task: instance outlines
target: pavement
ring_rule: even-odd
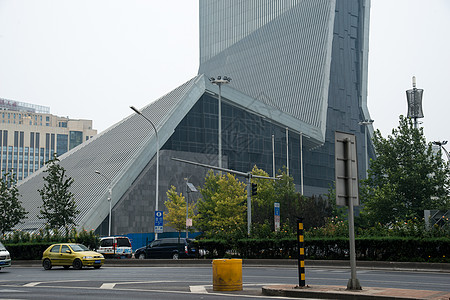
[[[326,286],[322,285],[312,286],[308,286],[301,288],[294,285],[273,285],[261,287],[263,294],[269,296],[276,296],[315,299],[350,299],[367,300],[371,299],[388,300],[424,299],[431,300],[450,300],[450,292],[440,291],[418,290],[387,288],[363,287],[362,290],[347,290],[346,287],[338,286]]]
[[[368,287],[364,287],[360,290],[348,290],[345,286],[315,285],[301,287],[294,285],[272,285],[262,287],[262,293],[267,296],[274,296],[315,299],[339,299],[366,300],[370,299],[389,300],[423,299],[428,300],[450,300],[450,291],[439,291]],[[375,262],[357,261],[357,269],[367,269],[428,272],[437,272],[450,273],[450,264],[442,263]],[[179,260],[163,259],[148,259],[144,260],[132,259],[107,259],[104,266],[119,267],[140,267],[183,266],[185,267],[203,265],[212,265],[212,259],[183,259]],[[297,267],[297,260],[293,259],[242,259],[243,266],[251,267],[268,267],[272,266],[283,267]],[[349,261],[341,261],[333,260],[327,261],[305,260],[305,268],[337,268],[350,269]],[[41,261],[34,260],[32,261],[13,261],[13,266],[42,266]]]

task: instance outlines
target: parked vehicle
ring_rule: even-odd
[[[71,265],[75,269],[80,269],[84,266],[93,267],[97,269],[103,265],[104,261],[104,256],[101,254],[90,250],[85,246],[81,244],[65,243],[58,244],[54,244],[49,247],[43,252],[42,263],[45,270],[50,270],[54,266],[62,266],[67,270]]]
[[[194,258],[197,256],[195,247],[193,247],[192,243],[193,239],[179,238],[164,238],[155,240],[145,247],[140,248],[136,250],[135,254],[135,258],[141,259],[154,258],[170,258],[174,259],[185,258]]]
[[[121,237],[107,237],[101,238],[100,243],[100,247],[96,251],[102,254],[107,258],[132,258],[132,248],[131,243],[128,237],[124,237],[120,236]]]
[[[6,267],[10,267],[11,265],[11,261],[10,254],[4,245],[0,242],[0,269]]]

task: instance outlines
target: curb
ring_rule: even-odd
[[[266,286],[262,287],[262,291],[263,295],[270,296],[286,297],[305,298],[321,299],[368,300],[378,299],[383,300],[409,300],[426,299],[424,300],[450,299],[450,292],[423,290],[413,290],[389,288],[374,288],[370,287],[359,290],[348,290],[343,287],[335,286],[316,286],[301,288],[294,285],[274,285],[272,286]]]

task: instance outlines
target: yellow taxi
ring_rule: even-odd
[[[101,267],[104,263],[104,256],[101,254],[90,250],[85,246],[81,244],[69,243],[60,243],[58,244],[54,244],[49,247],[43,252],[42,263],[45,270],[50,270],[54,266],[62,266],[67,270],[71,265],[75,269],[80,269],[85,266],[89,267],[93,267],[97,269]]]

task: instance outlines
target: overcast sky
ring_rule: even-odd
[[[52,114],[77,119],[90,119],[94,121],[94,128],[101,132],[132,113],[130,105],[140,108],[169,92],[197,74],[199,62],[198,19],[198,0],[172,0],[168,1],[124,0],[0,0],[0,97],[50,107]],[[374,124],[386,137],[398,124],[399,115],[407,113],[406,90],[412,88],[412,76],[416,76],[418,88],[424,89],[423,107],[425,118],[421,119],[428,141],[450,140],[447,119],[450,103],[448,88],[450,64],[450,41],[448,31],[450,27],[450,0],[371,0],[368,105]]]

